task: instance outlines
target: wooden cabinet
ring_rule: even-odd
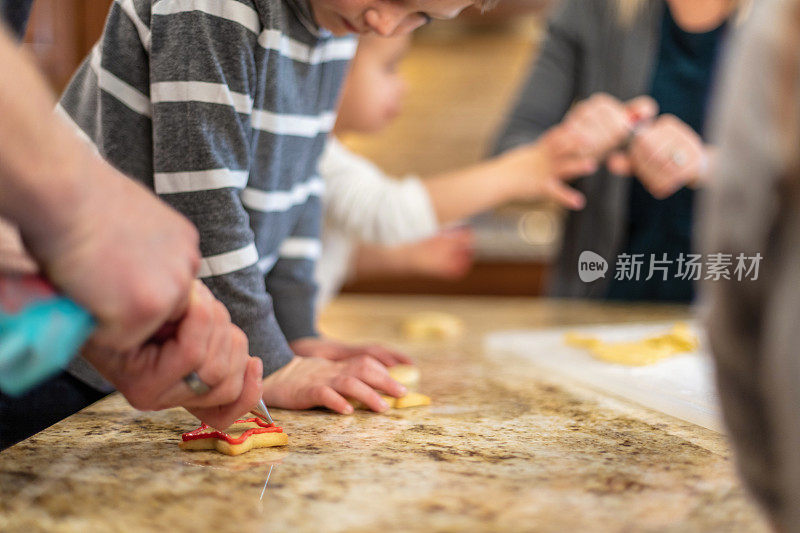
[[[402,294],[469,295],[520,296],[539,296],[543,294],[550,265],[540,262],[524,262],[493,260],[477,261],[471,270],[463,279],[452,281],[417,277],[385,278],[362,280],[347,284],[342,290],[347,293],[386,294]]]
[[[25,40],[27,46],[36,57],[42,69],[55,91],[59,92],[66,86],[75,70],[102,33],[104,22],[112,0],[35,0]]]

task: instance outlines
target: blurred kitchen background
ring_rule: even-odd
[[[372,160],[392,175],[416,174],[422,177],[477,162],[487,154],[502,120],[527,72],[532,57],[537,51],[551,0],[502,0],[498,7],[483,15],[478,10],[467,10],[455,21],[436,21],[415,33],[410,52],[401,68],[408,82],[409,90],[402,113],[389,128],[377,135],[345,137],[345,144]],[[375,293],[541,295],[550,262],[559,240],[562,223],[561,211],[550,205],[534,204],[511,204],[472,219],[477,245],[475,265],[465,277],[455,281],[415,278],[370,279],[349,284],[344,291]],[[36,0],[25,44],[36,56],[55,90],[60,92],[101,33],[105,17],[112,0]]]

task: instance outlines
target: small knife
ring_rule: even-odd
[[[270,424],[274,424],[274,423],[264,402],[263,399],[259,399],[259,401],[254,409],[249,412]]]

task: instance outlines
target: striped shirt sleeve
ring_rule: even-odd
[[[227,13],[214,13],[198,10],[181,10],[182,2],[163,1],[154,4],[150,55],[154,188],[162,198],[189,218],[199,229],[203,259],[199,275],[212,291],[227,306],[234,322],[244,330],[250,340],[250,351],[264,360],[265,374],[276,370],[288,362],[293,355],[279,326],[273,307],[274,303],[259,269],[254,234],[240,196],[247,183],[253,158],[253,133],[251,118],[256,87],[255,47],[259,44],[251,26],[257,24],[244,4],[226,2]]]

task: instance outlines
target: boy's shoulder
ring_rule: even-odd
[[[194,10],[203,12],[226,13],[231,17],[238,19],[253,19],[249,25],[256,23],[265,28],[273,28],[282,26],[281,22],[285,20],[285,14],[288,7],[283,0],[215,0],[211,2],[200,0],[189,1],[183,0],[133,0],[132,3],[141,19],[148,20],[152,14],[172,13],[176,11],[189,11]],[[119,3],[124,6],[127,2]]]
[[[133,3],[138,7],[142,5],[154,6],[158,4],[183,4],[183,5],[187,4],[186,0],[133,0]],[[261,3],[257,0],[216,0],[215,3],[223,4],[226,3],[236,3],[243,4],[250,7],[255,8],[258,3]],[[195,4],[197,9],[202,9],[203,4],[207,4],[209,2],[195,0],[194,2],[189,2]]]
[[[343,42],[340,48],[356,42],[352,37],[335,37],[325,30],[319,28],[314,20],[309,2],[305,0],[133,0],[133,4],[129,2],[119,2],[121,7],[134,5],[141,20],[152,20],[151,15],[169,15],[188,12],[203,12],[211,16],[210,23],[217,19],[225,19],[237,23],[251,32],[261,45],[269,48],[293,47],[294,52],[302,51],[302,56],[319,47],[338,46],[339,41]]]

